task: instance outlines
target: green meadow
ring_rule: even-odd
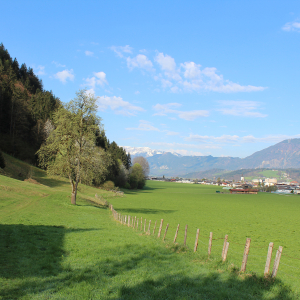
[[[32,180],[28,182],[14,179],[28,174],[28,165],[11,158],[7,171],[13,179],[0,174],[0,299],[266,299],[299,299],[295,278],[299,277],[297,261],[282,257],[282,263],[294,266],[293,270],[281,264],[279,268],[278,277],[275,281],[262,278],[268,243],[273,240],[276,249],[281,244],[285,253],[292,257],[299,257],[299,243],[293,230],[297,227],[298,198],[295,196],[215,194],[216,188],[172,183],[149,182],[143,191],[125,191],[123,198],[113,193],[81,185],[78,195],[78,205],[74,206],[70,204],[70,188],[68,182],[60,178],[50,178],[41,170],[32,167],[30,172]],[[148,220],[152,219],[151,233],[155,220],[164,219],[164,227],[168,222],[170,226],[165,243],[154,235],[149,236],[138,230],[122,225],[114,220],[110,211],[96,201],[95,193],[105,198],[120,212]],[[239,273],[246,236],[252,238],[248,267],[245,274]],[[225,234],[229,235],[229,247],[228,262],[221,263],[222,240]],[[195,255],[192,250],[197,227],[202,231],[198,251]],[[214,238],[211,258],[207,259],[208,236],[210,231],[214,233]],[[187,247],[183,247],[183,227],[188,224]],[[178,222],[181,226],[176,246],[172,242]],[[252,246],[264,247],[260,250],[255,250]],[[285,278],[285,273],[292,276]]]
[[[267,193],[260,193],[256,195],[242,195],[225,193],[216,193],[216,191],[224,192],[221,188],[214,186],[148,181],[146,189],[138,192],[128,192],[125,198],[112,200],[115,209],[122,214],[140,217],[147,220],[151,220],[152,228],[155,221],[159,224],[160,220],[164,218],[164,227],[169,224],[166,240],[172,242],[176,231],[177,225],[181,224],[177,240],[180,245],[184,243],[184,226],[188,224],[187,245],[189,249],[193,249],[197,229],[200,228],[200,239],[197,254],[203,258],[207,256],[208,244],[210,232],[213,232],[212,258],[219,259],[222,252],[224,236],[228,234],[229,247],[228,256],[228,261],[238,267],[241,266],[246,239],[251,237],[251,244],[247,267],[247,271],[254,272],[259,275],[263,275],[269,243],[273,241],[274,245],[271,268],[272,268],[276,252],[279,246],[283,246],[281,262],[277,276],[283,280],[292,284],[299,293],[298,285],[300,274],[300,241],[299,237],[300,217],[300,196],[294,195],[278,195]]]

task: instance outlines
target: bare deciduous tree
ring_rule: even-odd
[[[133,164],[132,162],[133,166],[136,162],[137,163],[141,165],[143,170],[144,176],[145,177],[149,176],[150,170],[149,164],[147,160],[145,160],[147,159],[141,156],[138,156],[133,159]]]

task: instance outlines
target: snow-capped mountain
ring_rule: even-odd
[[[147,147],[139,147],[121,146],[127,151],[125,152],[130,153],[131,157],[133,158],[137,156],[142,156],[146,158],[149,157],[151,157],[158,154],[163,154],[167,152],[156,150],[152,150],[151,148]],[[177,156],[181,156],[181,155],[175,152],[172,152],[172,154]]]

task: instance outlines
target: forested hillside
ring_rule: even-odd
[[[1,149],[6,152],[14,156],[32,163],[36,163],[36,158],[35,154],[45,138],[45,132],[44,130],[45,124],[51,117],[56,108],[61,105],[60,100],[53,95],[52,91],[44,91],[42,82],[34,73],[32,68],[28,68],[24,62],[20,67],[17,58],[13,59],[5,48],[3,44],[0,44],[0,131]]]
[[[38,165],[38,159],[36,153],[49,135],[50,131],[53,130],[53,116],[57,109],[63,105],[58,97],[55,96],[52,91],[48,91],[43,88],[42,80],[35,75],[32,68],[27,67],[25,63],[20,65],[16,58],[12,58],[7,50],[1,42],[0,47],[0,150],[1,150],[15,157],[34,165]],[[130,154],[127,154],[125,150],[114,142],[110,143],[103,129],[101,132],[97,132],[96,145],[104,149],[108,158],[107,171],[103,180],[113,180],[118,186],[122,180],[121,176],[124,169],[129,170],[131,163]]]

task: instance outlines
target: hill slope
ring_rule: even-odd
[[[300,139],[288,139],[290,140],[285,140],[281,142],[262,150],[255,153],[247,157],[242,161],[241,166],[243,168],[279,168],[283,169],[288,168],[300,168]]]

